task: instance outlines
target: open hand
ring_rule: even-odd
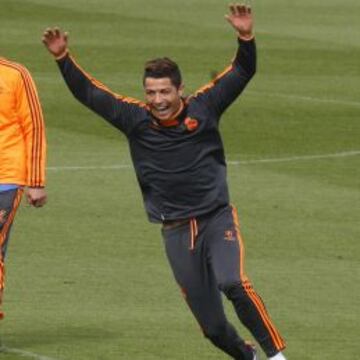
[[[68,45],[68,33],[66,32],[61,31],[60,29],[55,27],[56,28],[48,28],[44,31],[42,39],[42,41],[47,49],[54,57],[59,57],[66,53]]]
[[[243,4],[230,4],[229,6],[230,14],[224,16],[227,20],[233,27],[238,33],[241,38],[246,39],[251,39],[253,36],[253,18],[252,14],[251,7]]]

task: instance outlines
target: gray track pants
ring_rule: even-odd
[[[0,192],[0,304],[1,306],[3,287],[4,289],[5,273],[5,268],[4,263],[9,236],[10,230],[18,207],[20,203],[23,191],[21,188],[17,189]]]
[[[201,327],[205,336],[215,345],[235,359],[242,360],[252,359],[247,347],[234,328],[227,320],[224,312],[221,294],[221,290],[233,304],[239,319],[248,329],[269,357],[284,349],[285,345],[280,335],[272,323],[261,299],[253,289],[251,284],[244,272],[244,250],[236,209],[231,206],[227,206],[207,215],[192,219],[178,226],[162,230],[167,255],[176,280],[179,285],[190,308]]]

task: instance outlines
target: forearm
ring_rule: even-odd
[[[69,89],[76,99],[115,126],[123,130],[124,114],[126,114],[125,107],[120,96],[118,96],[105,86],[85,72],[68,53],[62,58],[57,60],[57,62],[63,77]]]
[[[233,66],[238,69],[242,76],[242,81],[249,81],[254,75],[256,71],[257,54],[256,53],[256,44],[253,36],[250,40],[245,40],[241,38],[238,39],[239,46],[235,58],[233,62]]]
[[[226,109],[242,92],[255,73],[256,69],[256,51],[255,40],[253,39],[245,41],[246,40],[239,39],[236,55],[230,67],[229,67],[223,72],[210,84],[203,89],[206,89],[197,93],[198,94],[202,94],[202,98],[206,105],[207,106],[215,111],[217,115],[221,115]]]
[[[146,105],[135,99],[116,94],[98,81],[93,78],[80,68],[71,56],[66,54],[61,59],[57,59],[58,66],[68,87],[72,93],[81,103],[95,112],[117,128],[127,134],[130,132],[140,111],[143,112]]]
[[[44,186],[45,182],[46,145],[45,126],[42,109],[35,84],[29,72],[25,69],[23,69],[24,76],[19,79],[17,90],[17,111],[19,124],[22,130],[24,145],[24,151],[23,156],[25,156],[24,161],[25,169],[24,167],[26,185],[33,187]]]
[[[69,89],[76,99],[77,99],[87,107],[92,108],[94,102],[93,97],[94,85],[90,76],[85,73],[76,63],[72,57],[67,53],[56,61],[58,65],[62,75]]]
[[[46,165],[46,155],[47,149],[45,131],[45,126],[44,122],[42,118],[38,118],[36,121],[29,119],[23,127],[24,129],[24,137],[26,153],[26,185],[30,187],[41,187],[45,186],[46,177],[46,173],[45,169]]]

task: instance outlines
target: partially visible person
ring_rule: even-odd
[[[10,230],[24,191],[29,204],[35,207],[41,207],[46,203],[47,197],[45,189],[45,172],[46,150],[45,129],[42,110],[34,82],[28,70],[21,65],[0,57],[0,320],[5,316],[1,308],[3,297],[5,278],[5,259]]]

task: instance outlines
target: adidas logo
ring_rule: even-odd
[[[235,231],[231,230],[226,230],[224,235],[224,239],[227,241],[236,241],[236,236]]]

